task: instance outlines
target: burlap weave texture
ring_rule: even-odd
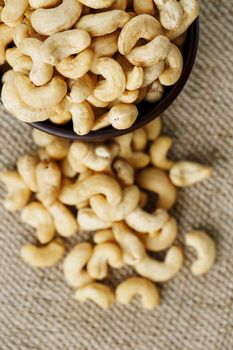
[[[173,280],[161,286],[162,305],[152,312],[142,311],[135,301],[130,307],[116,306],[110,311],[103,311],[90,302],[81,306],[72,298],[72,291],[63,281],[62,266],[44,271],[34,270],[26,266],[19,257],[19,249],[25,242],[33,241],[32,231],[21,225],[18,213],[13,216],[0,207],[0,350],[194,350],[233,350],[233,157],[233,0],[203,0],[201,6],[201,37],[199,53],[196,65],[191,77],[184,91],[170,109],[163,114],[165,132],[174,136],[173,158],[178,159],[189,159],[214,164],[214,175],[211,180],[189,189],[180,191],[178,202],[174,211],[180,225],[180,239],[182,243],[184,232],[192,228],[205,229],[218,243],[218,260],[213,270],[205,277],[197,279],[190,274],[189,268],[193,255],[187,251],[185,265],[180,274]],[[8,116],[1,107],[0,112],[0,161],[1,169],[12,168],[18,156],[32,149],[31,128]],[[131,272],[125,270],[120,272],[115,271],[111,273],[110,284],[115,285]],[[83,238],[79,237],[70,242],[70,246]],[[4,191],[1,186],[1,198]]]

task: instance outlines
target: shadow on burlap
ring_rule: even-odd
[[[179,199],[174,212],[180,224],[180,240],[183,241],[183,233],[191,228],[204,229],[218,242],[218,260],[213,270],[205,277],[198,279],[194,278],[189,271],[192,255],[187,251],[185,265],[181,272],[174,280],[161,286],[162,305],[152,312],[143,311],[137,305],[137,300],[129,307],[114,306],[112,310],[105,312],[90,303],[81,306],[72,298],[72,290],[64,284],[61,266],[47,271],[32,270],[19,259],[19,249],[25,243],[33,240],[32,232],[22,225],[18,215],[11,215],[1,207],[0,216],[0,349],[22,350],[26,349],[49,350],[221,350],[233,350],[233,214],[233,49],[232,0],[204,0],[202,4],[202,30],[199,54],[194,71],[183,93],[169,110],[163,116],[166,132],[174,137],[173,157],[177,159],[189,159],[214,164],[214,175],[211,180],[190,189],[179,191]],[[0,130],[1,168],[12,168],[18,156],[31,149],[31,128],[6,115],[1,109]],[[127,275],[127,271],[113,271],[109,282],[114,285]],[[75,244],[80,237],[69,244]]]

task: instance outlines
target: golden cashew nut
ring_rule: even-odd
[[[46,268],[51,267],[55,265],[60,261],[64,254],[65,250],[64,243],[60,240],[57,239],[49,243],[45,246],[38,247],[34,245],[30,244],[28,244],[22,247],[20,254],[23,260],[30,266],[38,268]]]
[[[100,307],[104,309],[108,309],[111,307],[115,300],[115,296],[113,292],[110,287],[104,285],[99,283],[91,283],[78,289],[75,294],[75,297],[78,301],[83,302],[90,300],[96,304]]]
[[[20,42],[18,46],[21,51],[32,59],[32,68],[29,77],[33,84],[40,86],[47,84],[51,79],[53,75],[53,67],[49,64],[45,63],[42,59],[42,57],[40,51],[41,47],[43,44],[41,41],[35,38],[26,38]]]
[[[154,83],[153,82],[157,80],[164,70],[165,66],[164,61],[162,61],[155,64],[144,68],[144,78],[142,86],[143,88],[146,87],[147,87]]]
[[[191,269],[192,273],[196,276],[201,276],[207,273],[212,267],[216,259],[216,247],[215,243],[212,238],[202,231],[191,231],[186,234],[185,239],[185,244],[189,246],[195,250],[197,254],[197,260],[191,265]]]
[[[77,79],[70,79],[69,84],[70,92],[69,96],[67,96],[68,101],[72,103],[81,103],[85,101],[93,92],[94,90],[94,86],[92,82],[92,80],[88,74],[86,74],[82,77]]]
[[[172,44],[172,48],[170,52],[166,58],[166,67],[159,77],[159,80],[162,85],[168,86],[173,85],[179,80],[183,70],[183,57],[179,48]]]
[[[48,36],[56,33],[70,29],[76,23],[80,16],[82,11],[82,4],[77,0],[63,0],[61,4],[54,8],[48,9],[38,9],[33,12],[31,16],[31,22],[33,27],[37,33]]]
[[[42,44],[40,48],[41,57],[45,63],[55,66],[59,64],[62,60],[72,55],[78,54],[84,50],[90,45],[91,39],[89,35],[86,31],[78,29],[72,29],[60,33],[56,33],[48,37]]]
[[[25,184],[17,172],[5,171],[7,172],[4,172],[0,173],[0,181],[6,186],[7,192],[6,197],[3,203],[3,204],[7,211],[14,212],[22,209],[25,207],[29,200],[31,195],[31,191],[29,189]]]
[[[94,9],[102,9],[110,7],[114,2],[116,0],[80,0],[80,2],[84,5]]]
[[[115,240],[113,232],[111,229],[107,229],[103,230],[100,230],[94,233],[93,239],[94,243],[98,244],[103,243],[110,242],[114,242]]]
[[[132,104],[128,104],[120,103],[110,109],[108,117],[110,122],[113,127],[119,130],[130,128],[136,120],[139,114],[138,110],[136,106]]]
[[[117,223],[113,223],[112,228],[114,236],[115,239],[121,248],[123,252],[123,258],[124,262],[128,265],[134,266],[141,262],[144,258],[146,254],[145,248],[143,244],[140,240],[134,233],[131,229],[126,226],[124,222],[119,222]]]
[[[92,109],[90,105],[87,101],[85,101],[81,103],[70,103],[68,109],[72,116],[73,128],[75,133],[79,135],[85,135],[89,133],[92,129],[94,125],[94,114]]]
[[[110,228],[112,226],[112,222],[108,221],[101,220],[93,211],[92,209],[88,208],[83,208],[78,211],[77,221],[81,229],[87,231],[94,231],[106,229]]]
[[[142,170],[137,177],[137,182],[140,187],[144,190],[150,191],[158,194],[158,208],[169,209],[174,206],[176,199],[176,188],[170,180],[166,172],[152,167]]]
[[[168,136],[159,136],[153,143],[150,148],[150,151],[151,163],[156,167],[163,170],[170,170],[173,165],[174,165],[174,161],[169,160],[167,157],[169,151],[172,145],[172,138]]]
[[[6,61],[6,49],[8,45],[12,42],[13,38],[13,29],[9,27],[5,24],[4,23],[0,23],[0,65],[3,65]]]
[[[127,187],[122,191],[123,195],[122,201],[118,205],[114,206],[109,204],[104,196],[100,195],[97,195],[90,198],[90,205],[95,214],[100,218],[105,221],[121,221],[136,208],[139,202],[140,198],[140,192],[137,186],[133,186]]]
[[[36,178],[38,186],[38,190],[37,197],[42,203],[45,207],[51,206],[54,203],[58,196],[60,190],[61,182],[61,172],[59,167],[56,162],[48,161],[49,162],[44,161],[39,163],[36,168]]]
[[[14,0],[7,0],[9,1],[5,1],[5,7],[4,5],[1,15],[1,21],[8,25],[11,25],[11,23],[16,22],[21,19],[28,7],[28,0],[20,0],[22,1]]]
[[[119,52],[123,55],[127,55],[134,47],[140,38],[150,41],[154,39],[158,35],[162,34],[163,30],[159,22],[155,18],[151,16],[146,14],[142,14],[131,19],[126,23],[120,34],[118,42],[118,48]],[[143,56],[144,58],[144,53]]]
[[[58,233],[60,235],[64,237],[68,237],[72,236],[76,234],[78,230],[78,225],[76,219],[71,211],[65,206],[61,203],[57,201],[55,201],[52,205],[47,208],[52,217],[53,217],[55,226]]]
[[[173,278],[179,271],[182,267],[184,258],[182,249],[177,246],[172,246],[168,251],[165,258],[164,262],[159,261],[151,258],[152,257],[147,256],[137,265],[135,267],[136,272],[140,275],[149,279],[154,282],[165,282]]]
[[[125,220],[128,226],[136,231],[140,232],[141,233],[147,233],[151,234],[161,229],[165,224],[168,221],[169,217],[168,212],[163,209],[158,209],[153,213],[152,214],[148,213],[138,206],[135,210],[125,217]]]
[[[96,131],[104,128],[110,125],[110,122],[108,117],[108,113],[104,113],[104,114],[100,116],[95,119],[94,128],[93,126],[92,131]]]
[[[116,173],[117,177],[124,185],[129,186],[134,184],[135,176],[134,172],[134,168],[126,161],[121,159],[118,159],[113,162],[113,168]]]
[[[125,75],[119,63],[111,58],[99,58],[97,65],[97,69],[100,75],[102,75],[105,79],[105,80],[98,82],[94,92],[95,97],[101,101],[106,102],[110,102],[120,97],[123,93],[125,89],[126,85],[126,80]]]
[[[164,91],[164,87],[160,82],[159,80],[156,80],[149,86],[146,94],[144,98],[145,101],[150,103],[154,103],[160,100],[163,96]]]
[[[212,174],[212,168],[209,166],[203,165],[198,163],[187,161],[179,161],[174,164],[170,170],[170,174],[169,175],[172,182],[175,186],[180,187],[185,187],[193,185],[205,180],[209,178]]]
[[[66,282],[72,287],[77,288],[90,283],[94,280],[87,274],[89,273],[84,269],[90,258],[92,254],[93,249],[91,244],[84,242],[86,243],[81,243],[76,245],[69,253],[66,257],[64,261],[63,269]]]
[[[147,145],[147,135],[146,131],[142,128],[140,128],[133,132],[132,147],[134,151],[144,151]]]
[[[28,154],[18,159],[17,164],[17,169],[19,174],[27,187],[33,192],[37,192],[38,188],[36,178],[36,172],[35,172],[37,164],[38,164],[39,160],[37,156]]]
[[[148,140],[151,141],[152,141],[156,140],[159,136],[161,132],[162,126],[161,118],[159,117],[157,118],[151,122],[144,126],[144,128],[146,131]]]
[[[140,0],[133,0],[133,8],[135,12],[137,15],[146,14],[154,16],[155,15],[155,11],[154,4],[153,0],[148,0],[144,1]]]
[[[178,29],[181,25],[183,20],[183,10],[180,4],[177,0],[154,0],[155,3],[159,11],[160,17],[160,21],[163,27],[168,30],[174,30]]]
[[[159,292],[155,285],[150,281],[146,279],[139,277],[132,277],[127,279],[120,284],[118,286],[116,290],[116,301],[121,304],[128,305],[132,300],[135,296],[139,295],[141,298],[142,307],[145,309],[150,310],[154,309],[160,303],[160,299]]]
[[[50,82],[45,85],[38,87],[33,84],[27,76],[21,73],[17,73],[14,80],[14,84],[21,99],[25,104],[33,108],[39,109],[46,108],[50,108],[56,106],[63,98],[66,94],[67,90],[67,86],[65,81],[59,77],[54,77]]]
[[[118,28],[123,28],[125,24],[129,21],[130,17],[129,14],[124,11],[120,10],[114,10],[110,11],[102,12],[100,13],[87,15],[80,18],[75,27],[87,31],[92,37],[101,36],[115,32]]]
[[[48,243],[54,238],[55,234],[55,227],[54,222],[52,217],[48,211],[41,203],[37,202],[31,202],[30,204],[25,207],[22,211],[21,216],[21,220],[25,223],[36,229],[36,236],[40,243],[42,244],[46,244]]]
[[[87,265],[87,270],[89,275],[93,278],[99,280],[106,278],[108,274],[108,265],[116,269],[121,268],[125,265],[124,264],[122,257],[122,252],[118,245],[114,243],[103,243],[99,244],[94,247],[92,255]]]

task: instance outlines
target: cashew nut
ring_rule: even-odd
[[[74,171],[78,173],[82,173],[86,171],[87,169],[87,167],[79,161],[77,155],[73,151],[72,144],[71,146],[68,153],[67,158],[71,167]]]
[[[6,60],[8,64],[12,67],[15,72],[19,72],[24,73],[28,75],[30,72],[32,68],[32,62],[31,58],[23,54],[22,53],[18,48],[11,48],[6,50]]]
[[[144,79],[144,72],[142,67],[136,67],[136,66],[131,70],[126,72],[126,89],[132,91],[133,91],[142,87]]]
[[[77,173],[72,167],[69,161],[68,157],[65,157],[62,161],[60,165],[62,174],[63,175],[68,178],[74,178],[77,174]]]
[[[182,8],[180,4],[177,0],[154,0],[155,3],[159,11],[160,17],[160,21],[162,25],[162,26],[168,30],[174,30],[178,29],[181,25],[183,20],[183,12]]]
[[[147,87],[143,88],[140,88],[139,91],[139,95],[136,101],[135,100],[135,104],[139,104],[142,100],[143,101],[147,93],[147,89],[148,91]]]
[[[124,222],[119,222],[117,223],[113,223],[112,228],[114,236],[115,239],[121,248],[123,252],[123,259],[126,264],[134,266],[141,262],[144,258],[146,254],[144,245],[131,229],[126,226]]]
[[[52,135],[48,134],[37,129],[33,129],[32,134],[33,142],[39,147],[45,147],[50,144],[56,140],[56,137]]]
[[[184,258],[182,249],[177,246],[172,246],[168,251],[165,258],[165,261],[163,262],[151,258],[151,257],[147,256],[137,265],[135,267],[136,272],[140,275],[149,279],[155,282],[165,282],[173,278],[179,271],[182,267]]]
[[[133,5],[134,11],[135,11],[137,15],[145,14],[152,15],[152,16],[155,15],[155,11],[154,4],[153,0],[148,0],[144,1],[138,0],[133,0]]]
[[[43,44],[41,41],[35,38],[26,38],[19,43],[19,48],[22,52],[23,53],[28,56],[31,57],[32,61],[32,69],[29,75],[29,77],[33,84],[40,86],[44,85],[50,81],[53,75],[53,67],[49,64],[43,62],[40,51],[41,47]]]
[[[88,74],[87,74],[82,77],[74,80],[70,79],[69,83],[69,87],[71,91],[69,96],[67,96],[68,101],[74,103],[81,103],[85,101],[93,92],[94,91],[94,87],[92,81],[92,80]]]
[[[170,180],[166,172],[152,167],[142,170],[137,177],[137,182],[140,187],[145,190],[153,192],[158,194],[158,207],[161,208],[168,209],[172,208],[175,203],[176,199],[176,188]]]
[[[90,105],[87,101],[85,101],[81,103],[71,103],[68,108],[72,116],[73,128],[75,133],[79,135],[85,135],[89,133],[92,129],[94,125],[94,114],[92,109]]]
[[[126,80],[125,75],[119,63],[113,59],[105,57],[107,58],[102,58],[98,59],[97,68],[98,72],[106,79],[98,82],[94,92],[96,98],[104,102],[110,102],[120,97],[123,93],[125,89],[126,85]]]
[[[13,29],[7,26],[6,24],[2,23],[0,25],[0,65],[3,65],[6,61],[6,49],[8,45],[12,42],[13,38]]]
[[[156,119],[144,126],[144,130],[145,129],[147,133],[147,137],[149,141],[152,141],[156,140],[159,136],[161,132],[162,126],[161,118],[159,117],[156,118]]]
[[[93,241],[97,244],[109,242],[114,242],[115,240],[113,232],[111,229],[107,229],[103,230],[96,231],[93,237]]]
[[[210,166],[206,166],[198,163],[187,161],[179,161],[174,164],[170,170],[170,174],[169,175],[172,182],[175,186],[180,187],[185,187],[193,185],[208,178],[212,175],[212,169]]]
[[[150,103],[154,103],[160,100],[161,100],[162,97],[164,92],[164,88],[162,84],[161,84],[159,80],[156,80],[149,86],[146,94],[144,98],[145,101]]]
[[[107,229],[111,227],[113,222],[101,220],[100,218],[96,216],[92,209],[88,208],[83,208],[78,211],[77,221],[81,229],[87,231],[93,231]]]
[[[64,275],[67,282],[71,287],[78,288],[83,286],[92,282],[93,280],[88,274],[86,270],[84,268],[87,263],[89,260],[92,254],[93,249],[91,244],[84,242],[86,243],[81,243],[76,245],[69,253],[66,257],[64,261],[63,269],[64,271]]]
[[[91,129],[94,131],[96,131],[107,127],[111,125],[109,120],[108,113],[104,113],[104,114],[100,116],[95,119],[94,127]]]
[[[25,184],[17,172],[5,171],[7,172],[4,172],[0,173],[0,181],[5,185],[7,190],[7,194],[5,199],[3,203],[4,206],[8,211],[13,212],[23,209],[25,207],[29,200],[31,195],[31,192]]]
[[[39,161],[37,156],[28,154],[18,159],[17,164],[17,169],[19,173],[19,174],[26,185],[32,192],[37,192],[38,188],[36,178],[36,172],[35,174],[36,167]]]
[[[46,268],[51,267],[55,265],[60,261],[64,254],[65,249],[62,241],[57,239],[49,243],[45,246],[38,247],[34,245],[30,244],[28,244],[22,247],[21,252],[21,256],[24,261],[29,265],[33,267],[42,268]]]
[[[120,130],[126,129],[131,127],[136,120],[139,114],[138,110],[136,106],[132,104],[128,104],[120,103],[110,109],[109,114],[109,120],[112,126],[117,129]]]
[[[132,91],[125,90],[122,95],[121,95],[116,103],[116,105],[120,103],[131,104],[135,103],[135,102],[138,98],[139,94],[139,90],[138,89],[136,90],[130,90]]]
[[[91,39],[89,35],[86,31],[78,29],[72,29],[60,33],[56,33],[48,37],[43,43],[40,48],[41,56],[44,62],[51,65],[55,66],[59,64],[62,60],[72,55],[77,54],[81,52],[87,48],[91,44]]]
[[[127,7],[127,0],[115,0],[111,7],[109,9],[113,10],[117,9],[119,10],[123,10],[125,11]]]
[[[43,204],[46,207],[51,206],[55,201],[58,196],[60,190],[61,182],[61,172],[59,167],[56,162],[48,161],[43,161],[38,164],[36,168],[36,178],[38,186],[38,190],[37,197]]]
[[[168,220],[169,218],[168,212],[163,209],[158,209],[153,213],[152,214],[148,213],[139,207],[138,206],[135,210],[125,217],[125,220],[129,227],[130,227],[136,231],[143,233],[149,233],[151,234],[161,229]]]
[[[118,42],[118,48],[119,52],[123,55],[127,55],[134,47],[138,41],[138,40],[142,38],[148,41],[153,40],[158,35],[162,34],[163,30],[158,20],[151,16],[146,14],[142,14],[131,19],[126,23],[120,34]],[[142,56],[144,57],[144,52]]]
[[[159,77],[164,70],[165,67],[164,62],[164,60],[153,65],[144,68],[144,78],[143,82],[142,87],[147,87],[150,85],[159,78]]]
[[[46,147],[46,151],[49,157],[56,160],[60,160],[64,159],[67,155],[69,150],[70,144],[68,140],[59,138],[56,138],[53,142],[49,143]]]
[[[86,30],[92,37],[101,36],[115,32],[118,28],[123,28],[130,18],[129,14],[124,11],[120,10],[113,10],[111,11],[102,12],[100,13],[87,15],[80,18],[75,27],[81,29]]]
[[[4,73],[3,74],[1,80],[4,85],[7,81],[13,81],[15,76],[15,73],[12,68],[11,70],[9,70]]]
[[[173,165],[174,165],[174,161],[168,160],[167,155],[172,145],[172,138],[168,136],[160,136],[160,137],[156,139],[152,145],[151,144],[150,151],[151,161],[154,166],[163,170],[170,170]]]
[[[135,151],[144,151],[147,145],[147,135],[146,131],[142,128],[140,128],[133,132],[132,146]]]
[[[55,227],[53,219],[48,211],[41,203],[37,202],[31,202],[30,204],[25,207],[22,211],[21,216],[22,221],[27,224],[36,229],[36,234],[37,238],[41,244],[46,244],[52,240],[54,238],[55,234]]]
[[[31,16],[31,22],[33,27],[37,33],[48,36],[71,28],[76,23],[80,16],[82,12],[82,7],[81,3],[77,0],[63,0],[61,4],[55,8],[47,9],[38,9],[33,12]]]
[[[172,44],[172,48],[170,52],[166,58],[166,67],[159,77],[159,80],[163,86],[169,86],[175,84],[179,79],[182,73],[183,69],[183,57],[179,48]]]
[[[87,99],[88,102],[93,106],[97,108],[103,108],[108,106],[108,102],[105,102],[101,101],[97,98],[96,97],[93,93],[92,95],[90,95]]]
[[[45,8],[52,8],[58,5],[59,5],[60,1],[61,0],[28,0],[30,7],[34,9]]]
[[[120,159],[118,159],[113,162],[113,169],[115,170],[117,177],[124,185],[129,186],[134,184],[134,169],[127,161]]]
[[[159,305],[160,301],[159,291],[154,284],[150,281],[146,279],[138,277],[132,277],[127,279],[120,284],[118,286],[116,290],[116,300],[120,303],[126,305],[130,304],[133,298],[138,295],[141,297],[141,301],[143,308],[149,310],[154,309],[155,306]]]
[[[115,296],[110,287],[107,286],[99,283],[91,283],[78,289],[75,294],[75,298],[78,300],[82,302],[89,300],[93,302],[103,309],[107,309],[111,307],[115,300]]]
[[[69,237],[75,235],[78,229],[78,225],[76,219],[71,211],[65,206],[61,203],[57,201],[52,204],[52,205],[48,207],[48,210],[52,216],[54,220],[55,226],[58,233],[60,235],[64,237]]]
[[[82,4],[91,8],[96,9],[102,9],[110,7],[114,2],[116,0],[79,0]]]
[[[5,0],[5,5],[2,11],[1,15],[1,19],[6,25],[13,23],[11,22],[16,22],[21,19],[25,12],[28,7],[28,0],[20,0],[22,1],[14,0],[7,0],[6,2]]]
[[[185,239],[185,244],[196,250],[197,256],[197,260],[191,265],[191,269],[192,273],[196,276],[201,276],[207,273],[212,267],[216,259],[216,247],[215,243],[212,238],[202,231],[191,231],[186,234]]]
[[[94,247],[92,255],[87,265],[87,270],[89,275],[93,278],[99,280],[106,278],[108,274],[108,265],[116,269],[121,268],[125,265],[124,264],[122,257],[122,252],[120,248],[114,243],[103,243],[99,244]]]

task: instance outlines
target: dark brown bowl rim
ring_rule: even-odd
[[[199,19],[198,17],[190,27],[188,31],[188,38],[191,38],[190,43],[187,55],[182,74],[180,79],[162,99],[162,100],[155,104],[151,111],[147,113],[143,116],[139,114],[139,116],[134,124],[130,128],[123,130],[118,130],[110,127],[93,132],[90,132],[89,134],[82,136],[77,135],[73,130],[65,129],[64,127],[55,125],[48,121],[31,123],[30,125],[40,130],[53,135],[56,136],[71,140],[92,141],[101,141],[124,135],[142,127],[156,118],[162,114],[174,101],[183,89],[192,71],[195,61],[197,55],[199,40]]]

